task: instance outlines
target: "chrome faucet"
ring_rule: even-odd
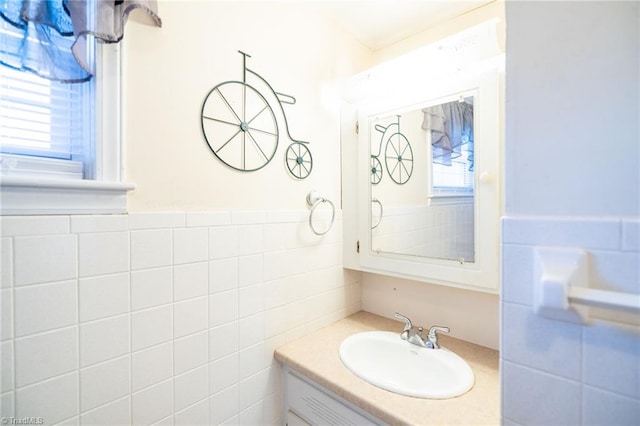
[[[394,316],[399,319],[405,321],[404,329],[401,334],[402,339],[414,344],[421,346],[426,347],[425,342],[420,334],[424,331],[422,327],[415,327],[409,318],[401,314],[396,312]]]
[[[427,347],[431,349],[440,349],[440,345],[438,343],[438,339],[437,332],[442,332],[449,333],[450,331],[449,327],[437,326],[433,326],[429,328],[427,339]]]
[[[415,327],[409,318],[397,312],[396,312],[394,316],[399,319],[403,320],[405,323],[404,328],[400,336],[402,339],[419,346],[431,349],[439,349],[437,332],[445,332],[447,333],[451,330],[447,327],[437,326],[430,327],[425,340],[422,336],[423,327]]]

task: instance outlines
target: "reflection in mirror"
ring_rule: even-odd
[[[474,128],[474,93],[463,93],[435,102],[427,103],[408,110],[394,111],[384,115],[370,117],[369,124],[371,163],[371,249],[377,253],[389,253],[456,261],[462,264],[475,262],[474,200]]]

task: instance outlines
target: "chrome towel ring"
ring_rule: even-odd
[[[335,218],[335,207],[333,203],[328,199],[320,195],[317,191],[313,190],[307,195],[306,200],[308,205],[311,206],[311,209],[309,217],[309,225],[311,229],[315,234],[320,236],[325,234],[332,228]],[[313,222],[313,218],[315,210],[323,203],[328,203],[332,209],[332,213],[330,222],[326,230],[320,232],[314,227]]]
[[[381,202],[376,198],[373,198],[372,200],[372,204],[375,203],[379,204],[380,212],[379,218],[377,222],[371,226],[371,229],[375,229],[381,222],[383,217],[383,206]]]

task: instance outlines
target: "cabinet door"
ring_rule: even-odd
[[[360,426],[375,425],[377,424],[357,412],[340,401],[329,395],[313,385],[289,372],[285,375],[285,382],[287,397],[286,407],[288,418],[290,413],[296,416],[303,423],[289,423],[289,425],[298,424],[304,425],[308,424],[315,425],[356,425]],[[306,420],[300,419],[299,415]]]
[[[311,425],[291,411],[292,410],[288,410],[286,414],[287,418],[286,419],[286,425],[289,426],[311,426]]]

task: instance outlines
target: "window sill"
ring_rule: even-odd
[[[134,184],[128,183],[86,180],[60,179],[47,179],[27,177],[4,176],[0,177],[0,214],[5,215],[74,214],[112,214],[127,213],[127,192],[135,188]]]
[[[433,195],[429,196],[429,205],[433,206],[444,205],[471,204],[473,204],[474,200],[474,194],[460,194],[450,193],[448,194],[441,194]]]

